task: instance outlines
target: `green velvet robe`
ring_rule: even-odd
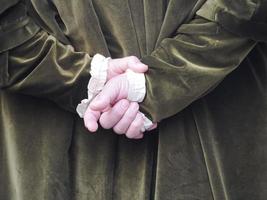
[[[267,33],[266,0],[253,0],[232,1],[228,0],[82,0],[72,1],[54,0],[50,1],[42,0],[21,1],[17,0],[1,0],[0,17],[0,156],[0,200],[7,200],[143,200],[153,199],[158,200],[255,200],[265,200],[267,195],[267,72]],[[76,104],[85,97],[89,74],[91,57],[97,52],[114,58],[132,55],[140,57],[149,67],[149,71],[146,75],[147,93],[141,108],[153,121],[160,121],[159,128],[146,134],[145,139],[134,141],[102,129],[94,134],[88,133],[75,111]]]

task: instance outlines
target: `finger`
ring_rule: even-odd
[[[132,69],[133,71],[143,73],[147,71],[148,67],[148,66],[142,63],[141,62],[136,56],[128,56],[123,58],[113,59],[109,61],[109,69],[115,73],[118,74],[124,73],[127,69]]]
[[[108,82],[103,89],[92,101],[89,105],[89,107],[93,110],[97,111],[101,111],[108,110],[109,106],[110,108],[112,103],[113,102],[115,98],[116,100],[116,96],[117,92],[113,90],[117,88],[115,87],[112,88],[111,84]]]
[[[125,134],[131,124],[135,119],[139,109],[139,107],[138,103],[134,102],[131,102],[129,107],[121,119],[117,123],[114,127],[113,129],[115,133],[120,134]]]
[[[148,70],[148,66],[140,62],[141,63],[135,63],[131,60],[129,60],[128,64],[128,68],[135,72],[140,73],[144,73]]]
[[[91,107],[88,107],[85,113],[84,118],[84,124],[87,129],[91,132],[93,132],[97,131],[98,127],[98,123],[97,123],[99,119],[100,115],[100,112],[98,111],[94,111],[89,108]]]
[[[109,129],[115,126],[121,119],[127,110],[130,104],[129,100],[123,99],[119,101],[116,104],[106,112],[102,113],[102,114],[99,121],[102,127],[106,129]]]
[[[101,92],[97,95],[89,105],[92,110],[103,112],[103,110],[107,109],[107,108],[112,106],[113,104],[119,100],[124,99],[126,99],[128,95],[128,90],[129,84],[125,73],[114,78],[107,82],[105,86]]]
[[[128,129],[126,133],[126,136],[129,138],[135,139],[136,137],[136,139],[140,138],[143,134],[141,131],[141,129],[144,125],[144,120],[142,114],[138,113],[135,119],[131,124]]]

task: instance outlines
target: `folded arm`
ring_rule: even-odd
[[[176,36],[164,39],[156,50],[151,55],[143,57],[141,61],[149,66],[149,70],[146,74],[146,95],[144,101],[140,104],[141,110],[155,122],[176,114],[197,99],[206,94],[210,91],[231,72],[236,68],[253,48],[258,41],[264,40],[264,35],[257,29],[253,32],[253,16],[262,16],[256,24],[266,23],[265,19],[262,14],[257,15],[256,8],[260,12],[265,5],[261,4],[259,0],[256,6],[250,0],[237,3],[225,0],[208,0],[197,13],[196,17],[188,23],[181,26],[177,31]],[[127,98],[128,92],[125,88],[121,87],[117,90],[117,94],[110,92],[116,85],[117,80],[122,80],[126,78],[122,76],[112,80],[106,85],[107,89],[102,91],[102,99],[109,99],[110,102],[102,101],[97,99],[91,103],[90,108],[94,110],[101,110],[115,100],[119,100],[123,98]],[[250,27],[250,32],[245,31],[244,27]]]
[[[1,54],[1,59],[4,63],[1,67],[1,74],[2,80],[0,88],[9,91],[48,99],[54,101],[67,110],[74,111],[78,103],[86,94],[87,84],[90,77],[89,71],[91,58],[87,54],[74,52],[72,47],[64,45],[57,41],[54,37],[47,34],[46,32],[41,31],[21,45],[13,48]]]
[[[262,10],[260,6],[266,6],[262,4],[255,5],[250,1],[244,1],[236,3],[232,1],[220,0],[208,0],[198,12],[196,17],[190,22],[181,26],[177,31],[177,35],[172,38],[168,38],[164,39],[156,50],[150,55],[143,58],[142,61],[149,66],[149,71],[146,75],[146,86],[147,92],[144,100],[141,104],[141,110],[153,119],[153,121],[159,121],[177,113],[194,101],[210,91],[231,72],[236,68],[253,48],[258,40],[263,39],[257,29],[253,31],[253,16],[257,15],[256,8]],[[266,23],[267,18],[261,17],[257,22]],[[250,27],[250,32],[246,36],[246,31],[241,27]],[[227,17],[232,17],[232,23]]]

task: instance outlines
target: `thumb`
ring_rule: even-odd
[[[142,63],[141,62],[137,57],[133,56],[129,56],[129,57],[114,59],[109,60],[108,65],[108,80],[115,76],[123,73],[126,72],[127,69],[130,69],[135,72],[139,73],[143,73],[147,71],[148,70],[148,66]]]

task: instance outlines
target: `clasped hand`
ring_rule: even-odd
[[[142,63],[138,58],[133,56],[116,59],[111,59],[108,61],[107,80],[108,80],[103,89],[93,100],[90,104],[85,113],[84,118],[84,123],[86,128],[91,132],[97,131],[98,127],[98,122],[103,128],[108,129],[112,128],[115,133],[120,135],[125,134],[127,138],[135,139],[139,139],[143,138],[144,134],[142,131],[142,127],[144,126],[144,119],[143,115],[139,110],[139,104],[136,102],[130,102],[127,98],[129,91],[129,83],[127,77],[125,73],[127,69],[131,70],[138,73],[144,73],[148,70],[148,66]],[[155,122],[149,130],[155,129],[157,125]]]

